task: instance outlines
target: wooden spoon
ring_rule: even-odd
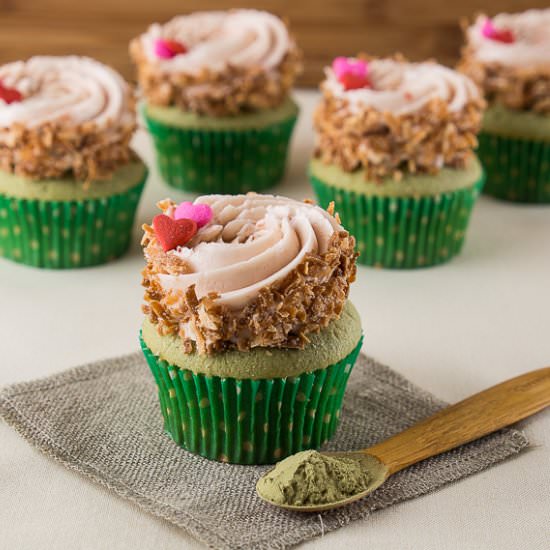
[[[270,472],[261,477],[256,486],[259,496],[272,504],[292,511],[317,512],[344,506],[364,497],[377,488],[391,475],[411,465],[482,437],[534,414],[550,405],[550,366],[538,370],[532,371],[492,387],[444,409],[404,431],[369,448],[357,451],[321,453],[329,456],[356,459],[369,472],[371,481],[367,489],[343,500],[325,504],[300,506],[292,505],[282,505],[272,501],[262,494],[262,486]]]

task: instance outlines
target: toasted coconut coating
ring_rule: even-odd
[[[232,309],[216,302],[218,295],[214,293],[198,298],[193,285],[185,291],[164,289],[159,282],[158,273],[176,274],[188,273],[188,266],[178,258],[163,252],[151,227],[144,225],[145,234],[142,242],[148,264],[143,271],[143,285],[145,289],[145,303],[142,309],[151,322],[156,325],[160,334],[178,334],[182,339],[187,353],[209,354],[231,349],[246,351],[256,347],[267,347],[303,349],[308,342],[308,334],[317,332],[340,316],[349,292],[350,283],[355,280],[356,264],[355,239],[345,231],[335,231],[332,235],[326,252],[322,254],[309,254],[285,277],[263,288],[255,298],[239,309]],[[196,343],[185,336],[190,325],[196,337]]]
[[[355,113],[348,108],[346,100],[333,97],[329,90],[324,90],[323,98],[314,114],[314,126],[318,134],[315,155],[325,163],[336,164],[345,171],[364,170],[366,179],[374,181],[389,177],[400,179],[403,173],[436,173],[444,166],[463,168],[477,144],[476,136],[480,128],[484,103],[481,99],[470,100],[460,112],[451,112],[443,100],[433,99],[421,109],[415,112],[399,116],[369,108]]]
[[[462,58],[457,68],[472,79],[480,88],[485,97],[490,104],[497,103],[514,110],[532,111],[536,113],[545,114],[550,114],[550,67],[520,67],[504,66],[498,63],[483,63],[477,60],[473,51],[470,47],[466,46],[462,52]]]
[[[135,124],[122,127],[103,128],[99,129],[89,123],[75,126],[69,129],[49,122],[34,128],[27,128],[20,124],[14,125],[7,129],[0,129],[0,169],[17,175],[34,179],[41,179],[71,176],[78,180],[85,181],[107,178],[119,167],[136,158],[130,147],[130,141],[135,130]]]
[[[246,68],[229,66],[222,72],[203,71],[197,75],[163,72],[146,58],[141,41],[137,38],[130,43],[130,54],[137,66],[138,80],[148,102],[160,106],[176,106],[183,110],[210,116],[227,116],[252,111],[277,107],[282,104],[288,95],[297,77],[302,71],[302,52],[294,45],[275,69],[267,72],[260,67]]]

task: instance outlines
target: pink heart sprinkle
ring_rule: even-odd
[[[174,214],[174,220],[185,219],[194,220],[199,228],[204,226],[209,223],[213,216],[212,208],[207,204],[197,204],[187,201],[179,204],[176,208]]]
[[[173,53],[164,41],[159,39],[155,41],[154,46],[155,55],[160,58],[165,59],[170,59],[173,57]]]
[[[174,40],[162,39],[160,38],[155,40],[154,47],[155,55],[160,58],[165,59],[170,59],[180,54],[186,53],[187,49],[185,45],[180,42]]]
[[[490,18],[486,18],[483,24],[481,29],[481,33],[484,37],[489,38],[491,37],[495,29],[494,25],[491,19]]]
[[[336,76],[339,80],[346,75],[350,74],[356,77],[361,77],[366,78],[368,71],[368,63],[362,60],[343,57],[338,57],[333,60],[332,68]]]

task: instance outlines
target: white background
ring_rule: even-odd
[[[351,297],[361,314],[365,333],[364,351],[394,368],[419,385],[451,403],[512,376],[550,364],[550,207],[513,205],[482,197],[475,209],[463,254],[447,265],[416,271],[388,271],[360,267]],[[129,254],[115,263],[90,269],[70,271],[37,270],[0,260],[0,320],[1,350],[0,385],[48,375],[79,364],[136,350],[142,293],[140,272],[144,264],[139,247],[139,227],[156,213],[155,202],[168,196],[180,201],[188,197],[164,186],[153,169],[136,220],[135,241]],[[392,507],[303,546],[307,548],[432,549],[548,549],[550,544],[550,415],[547,411],[523,423],[533,446],[517,458],[419,499]],[[13,430],[0,421],[0,548],[21,549],[175,549],[203,547],[182,531],[146,513],[47,458],[26,444]],[[313,197],[304,172],[312,146],[311,113],[318,94],[312,92],[296,93],[303,110],[292,145],[291,163],[287,179],[275,192],[297,198]],[[147,135],[139,133],[135,145],[149,163],[154,157]]]

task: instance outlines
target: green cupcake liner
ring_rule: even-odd
[[[169,126],[149,117],[144,109],[144,116],[153,139],[156,151],[157,163],[161,176],[168,185],[181,190],[209,194],[236,194],[251,191],[260,191],[274,186],[283,178],[285,169],[289,142],[297,117],[293,116],[282,121],[257,129],[221,130],[182,128]]]
[[[500,199],[518,202],[550,204],[550,141],[521,139],[508,137],[482,132],[479,136],[479,148],[477,152],[487,172],[487,182],[483,192]]]
[[[334,365],[295,377],[253,380],[217,377],[201,374],[169,364],[153,354],[140,336],[141,347],[158,386],[158,393],[166,431],[179,446],[210,459],[225,462],[244,464],[258,464],[271,463],[302,450],[319,447],[333,436],[339,422],[341,406],[348,378],[361,348],[362,338],[349,355]]]
[[[135,214],[146,177],[139,184],[122,193],[103,198],[69,201],[49,201],[11,197],[0,193],[0,255],[16,262],[36,267],[57,269],[68,268],[79,268],[105,263],[122,255],[129,248]]]
[[[327,184],[310,174],[310,179],[320,205],[326,207],[332,200],[344,226],[356,239],[359,253],[358,262],[364,265],[387,268],[416,268],[432,266],[448,261],[461,251],[472,209],[485,181],[483,177],[471,187],[430,196],[416,197],[391,197],[363,195]]]

